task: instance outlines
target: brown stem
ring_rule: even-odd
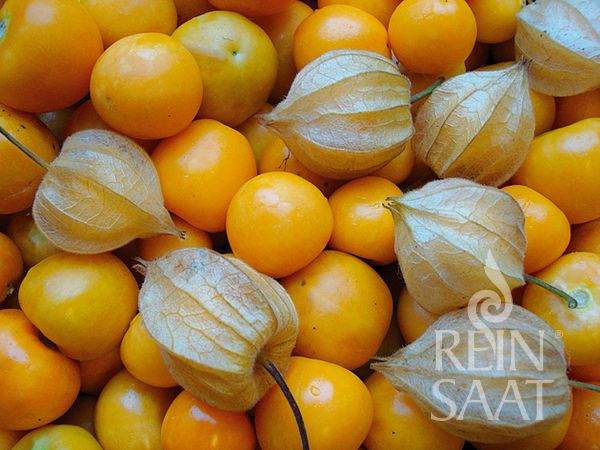
[[[438,87],[443,83],[444,79],[444,77],[439,77],[435,82],[425,89],[416,94],[411,97],[410,102],[412,104],[413,104],[425,97],[429,95]]]
[[[525,273],[524,277],[526,281],[534,284],[560,297],[567,302],[567,304],[570,309],[574,309],[578,307],[578,301],[573,297],[562,290],[540,279]]]
[[[585,389],[596,392],[600,393],[600,386],[599,386],[592,384],[574,380],[568,379],[568,384],[572,387],[581,389]]]
[[[36,154],[20,142],[11,134],[4,128],[0,125],[0,132],[6,139],[17,147],[31,159],[36,163],[47,171],[49,168],[49,164]]]
[[[309,443],[306,429],[304,421],[298,405],[282,375],[274,363],[270,360],[260,362],[262,365],[272,377],[282,391],[292,410],[297,424],[300,436],[303,450],[309,450]]]

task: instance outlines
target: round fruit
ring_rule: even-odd
[[[102,389],[111,378],[123,368],[123,365],[120,356],[120,349],[118,347],[95,359],[84,361],[79,361],[80,372],[81,376],[81,391],[88,394],[96,395],[100,393]]]
[[[334,220],[334,227],[329,244],[331,248],[349,253],[372,261],[378,264],[389,264],[397,260],[394,250],[394,221],[391,213],[385,206],[387,197],[402,196],[402,191],[392,182],[384,178],[369,176],[350,181],[335,191],[331,196],[329,200]]]
[[[66,412],[76,399],[80,385],[79,371],[76,363],[44,343],[41,333],[37,330],[19,309],[0,310],[0,366],[2,373],[0,380],[0,428],[12,430],[27,430],[48,424]]]
[[[23,258],[23,261],[27,267],[31,267],[47,257],[60,252],[60,250],[51,243],[41,232],[34,221],[30,211],[25,211],[11,216],[9,220],[7,232],[18,248]]]
[[[284,172],[269,172],[257,176],[246,183],[234,196],[227,212],[227,235],[234,254],[261,272],[274,277],[282,277],[290,275],[308,264],[321,253],[330,238],[333,226],[332,213],[326,198],[314,185],[299,176]]]
[[[558,97],[556,100],[556,118],[554,124],[554,128],[559,128],[564,127],[588,118],[600,117],[600,88],[574,96],[564,97]]]
[[[8,294],[10,294],[13,290],[12,283],[16,282],[21,277],[23,270],[23,261],[19,249],[9,237],[0,232],[0,303],[2,303]]]
[[[598,199],[600,191],[600,117],[581,121],[569,126],[548,132],[534,138],[526,160],[512,179],[513,183],[528,186],[546,197],[554,203],[565,213],[571,224],[583,223],[600,217],[600,203]]]
[[[386,30],[382,23],[374,17],[360,9],[345,5],[332,5],[316,10],[299,25],[294,36],[293,49],[293,54],[296,67],[298,71],[311,61],[331,50],[348,48],[373,51],[390,58],[390,52],[387,44],[388,40]]]
[[[107,49],[99,59],[92,73],[90,89],[91,97],[94,107],[102,119],[113,128],[131,137],[143,139],[158,139],[176,134],[189,125],[198,111],[202,100],[202,81],[199,70],[191,54],[180,43],[168,36],[158,33],[143,33],[123,38]]]
[[[177,383],[170,374],[161,355],[159,346],[151,337],[138,314],[135,316],[123,338],[120,348],[120,353],[123,364],[130,374],[147,384],[158,387],[175,387]]]
[[[53,450],[73,449],[82,450],[103,450],[97,440],[87,431],[79,426],[62,424],[64,425],[50,425],[31,431],[19,440],[12,450],[32,450],[36,449]]]
[[[0,182],[0,214],[11,214],[28,208],[32,205],[35,193],[40,183],[45,171],[2,135],[0,135]],[[49,164],[58,154],[60,148],[58,143],[48,128],[32,115],[18,111],[0,104],[0,125],[24,145]]]
[[[271,142],[279,138],[277,133],[273,130],[261,124],[258,118],[259,114],[265,114],[271,112],[274,107],[266,102],[257,113],[249,118],[237,127],[236,129],[244,135],[248,140],[252,148],[257,163],[260,161],[262,153]]]
[[[491,44],[503,42],[510,39],[514,36],[516,31],[517,19],[516,15],[522,7],[522,0],[467,0],[469,6],[474,14],[477,26],[477,41]]]
[[[228,11],[213,11],[195,18],[181,25],[173,34],[173,38],[185,46],[195,58],[203,80],[204,94],[198,117],[216,119],[234,128],[258,111],[268,98],[276,80],[278,59],[277,53],[269,37],[259,26],[237,13]]]
[[[449,70],[466,60],[474,46],[477,33],[477,27],[475,18],[470,8],[464,0],[403,0],[394,12],[390,20],[388,28],[390,43],[395,55],[400,62],[414,72],[426,74],[439,74]]]
[[[147,261],[158,258],[173,250],[181,248],[198,247],[202,247],[213,248],[212,243],[212,239],[208,233],[192,226],[177,216],[171,216],[176,227],[185,233],[185,237],[183,239],[178,236],[162,234],[145,239],[139,240],[139,256],[143,259]]]
[[[318,0],[318,7],[321,8],[336,4],[340,4],[352,6],[360,9],[374,16],[386,27],[391,16],[395,9],[402,0]]]
[[[600,220],[589,222],[579,226],[574,229],[570,243],[567,252],[591,252],[600,254]]]
[[[161,435],[163,450],[196,450],[201,442],[203,450],[254,450],[256,446],[256,439],[253,427],[246,413],[223,411],[210,406],[195,398],[184,390],[177,396],[168,409],[163,422]]]
[[[561,256],[569,244],[571,233],[570,224],[562,211],[547,198],[526,186],[510,185],[502,189],[512,196],[519,204],[525,216],[525,232],[527,239],[527,247],[525,253],[525,273],[533,273],[545,268]]]
[[[573,309],[569,308],[566,301],[542,288],[532,284],[528,284],[522,297],[522,306],[538,315],[562,335],[568,359],[573,366],[600,364],[600,255],[592,253],[581,252],[564,255],[544,270],[536,274],[538,278],[568,293],[577,300],[578,306]]]
[[[173,0],[79,0],[92,15],[101,33],[105,49],[123,37],[146,32],[155,32],[169,35],[175,30],[177,23],[177,12]]]
[[[137,300],[138,288],[135,279],[124,263],[115,256],[109,253],[95,255],[80,255],[65,253],[59,253],[45,259],[30,269],[22,282],[19,292],[19,303],[24,313],[42,332],[45,336],[57,345],[65,355],[78,360],[88,360],[100,357],[118,346],[137,308]]]
[[[103,49],[101,36],[98,27],[90,14],[79,2],[71,0],[8,0],[0,11],[0,102],[21,111],[34,112],[46,112],[58,110],[74,104],[88,93],[92,70]]]
[[[373,417],[373,404],[367,388],[358,377],[346,369],[332,363],[301,357],[293,357],[284,378],[297,402],[306,426],[310,447],[314,450],[337,449],[357,449],[367,436]],[[255,423],[258,440],[262,450],[301,450],[301,444],[297,426],[288,403],[278,387],[274,385],[255,407]]]
[[[220,9],[234,11],[248,17],[263,16],[267,16],[280,13],[286,10],[294,0],[262,0],[258,1],[254,0],[209,0],[211,4]]]
[[[410,174],[415,164],[415,155],[412,149],[411,143],[409,140],[406,144],[404,149],[401,154],[397,156],[384,166],[371,175],[391,180],[390,181],[395,184],[399,184],[406,180]]]
[[[232,198],[244,183],[256,175],[256,164],[252,150],[248,142],[241,133],[221,123],[211,119],[201,119],[194,122],[181,133],[171,138],[163,140],[153,152],[152,157],[158,173],[167,209],[176,214],[193,226],[205,231],[216,232],[224,230],[227,211]]]
[[[564,439],[559,447],[560,450],[579,450],[588,449],[593,450],[600,441],[600,393],[584,389],[573,389],[573,409],[570,424]],[[600,383],[596,382],[593,384],[600,385]]]
[[[434,314],[424,309],[420,305],[410,294],[406,288],[403,288],[398,300],[397,309],[397,319],[400,332],[405,343],[408,344],[416,340],[426,331],[429,326],[439,318],[439,315]]]
[[[546,132],[552,129],[555,118],[555,113],[556,109],[554,97],[531,90],[530,93],[535,119],[535,130],[534,132],[535,136]]]
[[[364,445],[369,450],[409,449],[414,450],[461,450],[464,445],[464,440],[448,433],[433,422],[406,393],[398,391],[379,373],[374,373],[365,382],[373,400],[373,406],[374,412],[373,421]]]
[[[177,389],[166,389],[149,386],[130,375],[127,371],[123,370],[113,377],[103,389],[97,401],[95,420],[96,435],[104,450],[141,449],[161,449],[161,427],[166,411],[177,393]]]
[[[393,303],[388,287],[378,274],[366,263],[355,257],[341,252],[328,250],[323,252],[307,266],[290,276],[283,279],[282,284],[293,300],[300,319],[300,330],[293,354],[329,361],[351,370],[358,368],[376,354],[387,332],[392,317]]]

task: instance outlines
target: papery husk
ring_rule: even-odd
[[[495,285],[485,272],[488,252],[492,254],[510,289],[524,285],[523,271],[526,242],[524,227],[524,215],[518,203],[508,194],[496,188],[486,186],[464,179],[448,179],[429,182],[422,188],[408,192],[401,196],[389,198],[387,202],[395,221],[395,248],[402,274],[409,292],[422,307],[435,314],[441,314],[467,305],[473,293],[480,290],[494,289]]]
[[[214,407],[230,411],[245,411],[253,407],[273,383],[271,376],[261,365],[271,360],[283,373],[287,368],[299,329],[299,320],[293,303],[285,289],[274,280],[256,271],[236,257],[226,257],[207,248],[188,248],[173,251],[158,259],[145,263],[146,277],[139,296],[139,307],[144,323],[150,334],[158,343],[170,373],[179,384],[193,395]]]
[[[163,233],[180,235],[165,207],[157,172],[148,154],[131,140],[112,131],[100,130],[86,130],[74,134],[67,138],[58,157],[50,164],[36,194],[32,210],[34,219],[41,232],[58,248],[73,253],[93,254],[114,250],[137,238],[144,238]]]
[[[276,130],[299,161],[310,170],[324,177],[336,179],[350,179],[368,174],[383,166],[403,151],[404,144],[414,133],[410,108],[410,80],[401,74],[395,64],[389,59],[371,51],[344,49],[327,52],[304,67],[297,75],[286,98],[271,112],[262,116],[263,123]]]
[[[457,414],[445,421],[435,420],[436,424],[450,433],[470,441],[486,443],[506,443],[539,433],[558,421],[568,412],[570,395],[566,372],[567,366],[564,354],[564,344],[553,329],[536,315],[516,305],[504,304],[512,310],[500,312],[501,320],[497,319],[498,310],[462,309],[442,316],[416,341],[380,362],[372,365],[373,369],[383,374],[397,390],[406,392],[416,401],[428,416],[446,419],[451,413],[450,401],[457,406]],[[515,403],[504,403],[497,420],[490,420],[482,404],[469,404],[462,419],[458,417],[473,387],[474,380],[480,380],[482,389],[492,413],[496,413],[510,381],[514,380],[529,419],[523,415]],[[542,344],[542,362],[537,368],[518,342],[511,348],[511,333],[520,335],[535,358],[539,358]],[[537,413],[536,385],[526,381],[552,380],[543,386],[541,417]],[[434,383],[438,380],[454,380],[454,384],[445,381],[438,384],[439,392],[449,399],[448,403],[435,392]],[[440,349],[451,349],[459,364],[452,361],[447,353],[436,353]],[[473,363],[469,365],[469,354],[475,346],[483,349],[474,352]],[[478,390],[471,395],[471,400],[481,398]],[[516,398],[512,389],[507,396],[508,400]],[[505,370],[498,370],[498,360],[502,361]],[[503,350],[492,345],[503,341]],[[513,371],[510,364],[513,357],[515,363]],[[469,333],[474,339],[469,344]],[[470,316],[474,310],[477,317]]]
[[[530,72],[531,87],[535,90],[551,96],[571,96],[592,90],[600,87],[600,2],[596,0],[538,0],[521,9],[517,16],[517,26],[515,38],[515,46],[524,57],[532,61]]]
[[[416,133],[413,142],[416,155],[443,178],[456,177],[468,178],[483,184],[499,186],[509,179],[518,169],[525,159],[534,136],[535,120],[530,97],[526,64],[519,62],[497,70],[469,72],[455,77],[445,82],[433,92],[420,109],[415,122]]]

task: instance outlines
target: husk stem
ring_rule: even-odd
[[[576,309],[579,305],[578,300],[568,294],[564,291],[536,277],[532,276],[528,274],[525,274],[524,277],[526,281],[536,285],[560,297],[567,302],[567,304],[570,309]]]

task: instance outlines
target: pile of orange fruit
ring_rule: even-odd
[[[288,450],[301,448],[296,422],[282,393],[275,387],[248,413],[222,411],[208,405],[178,387],[136,310],[140,276],[132,269],[137,257],[147,261],[180,247],[207,247],[237,256],[257,270],[279,280],[293,300],[300,318],[300,334],[285,378],[302,411],[312,449],[425,450],[495,449],[588,450],[600,449],[600,394],[574,389],[570,416],[538,435],[506,446],[467,443],[439,428],[407,394],[396,391],[382,375],[370,372],[368,362],[417,339],[437,317],[419,306],[402,286],[394,251],[394,221],[384,201],[420,184],[431,174],[409,148],[374,174],[349,181],[328,179],[303,167],[275,132],[263,126],[256,115],[270,111],[286,95],[298,70],[327,51],[347,48],[373,51],[395,60],[417,93],[441,76],[451,77],[486,65],[515,60],[514,38],[519,0],[169,0],[0,0],[0,125],[48,163],[56,157],[65,138],[88,128],[113,130],[134,140],[152,156],[167,209],[186,238],[163,235],[137,240],[112,253],[81,255],[59,251],[37,227],[29,211],[44,170],[0,135],[0,450],[48,449],[165,450],[208,449],[233,450]],[[515,300],[563,333],[571,367],[570,378],[600,383],[600,356],[589,343],[600,340],[600,89],[559,99],[531,90],[537,133],[524,165],[503,189],[518,201],[525,214],[528,243],[524,270],[568,292],[580,292],[587,304],[572,311],[557,296],[530,285],[514,292]]]

